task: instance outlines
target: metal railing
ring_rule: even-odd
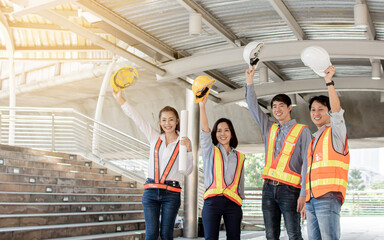
[[[378,190],[377,191],[371,190],[366,190],[364,191],[348,191],[346,197],[345,201],[341,209],[341,216],[384,216],[384,190]],[[245,188],[245,194],[246,198],[243,202],[243,221],[255,225],[263,225],[262,210],[261,204],[262,200],[262,188]]]
[[[138,166],[143,165],[145,174],[149,153],[149,145],[101,122],[95,120],[73,109],[63,108],[42,108],[20,107],[13,108],[5,107],[0,107],[0,144],[9,144],[10,133],[9,129],[10,125],[14,125],[14,133],[11,133],[11,138],[14,134],[12,145],[45,150],[78,154],[105,165],[111,165],[111,162],[119,160],[134,160],[134,166]],[[134,171],[125,171],[125,173],[134,179],[142,181],[145,177],[141,172],[137,173]],[[124,173],[124,169],[116,165],[112,167],[116,170],[120,168]]]

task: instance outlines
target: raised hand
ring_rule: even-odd
[[[335,66],[331,65],[333,66],[328,67],[324,72],[326,73],[326,76],[324,78],[326,82],[327,83],[332,81],[332,78],[335,73]]]
[[[246,75],[246,79],[247,85],[252,85],[254,83],[253,80],[255,72],[255,66],[252,66],[252,69],[248,68],[247,69],[245,73]]]
[[[122,91],[119,87],[119,89],[116,93],[113,89],[113,95],[116,101],[121,105],[123,105],[124,104],[126,100],[122,97]]]

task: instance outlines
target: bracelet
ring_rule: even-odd
[[[326,86],[328,86],[333,85],[334,87],[334,81],[332,81],[327,83],[326,82]]]

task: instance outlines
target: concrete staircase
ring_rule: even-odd
[[[133,239],[137,240],[144,239],[145,225],[141,201],[143,189],[135,182],[98,165],[79,156],[61,153],[51,152],[4,145],[0,145],[0,239],[18,239],[22,240],[37,239]]]

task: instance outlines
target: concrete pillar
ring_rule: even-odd
[[[116,57],[114,57],[109,65],[105,74],[103,80],[100,90],[96,108],[95,113],[95,119],[96,121],[100,121],[101,119],[104,101],[106,92],[107,92],[107,87],[110,81],[110,77],[112,74],[112,72],[116,62]],[[98,144],[99,140],[98,135],[99,124],[95,122],[94,123],[93,135],[92,144],[92,153],[97,155],[98,153]]]
[[[16,112],[14,109],[16,106],[16,86],[15,75],[14,70],[15,72],[14,65],[14,61],[13,56],[9,56],[9,107],[11,108],[9,112],[9,133],[8,144],[10,145],[14,145],[15,141],[15,116]]]
[[[197,238],[198,234],[198,217],[197,213],[198,205],[198,197],[203,197],[198,195],[198,163],[199,137],[200,129],[199,112],[199,108],[198,104],[194,103],[194,99],[192,91],[190,89],[186,89],[186,107],[189,112],[188,119],[189,126],[188,127],[188,136],[192,142],[193,160],[193,169],[192,173],[184,178],[184,209],[183,236],[187,238]]]

